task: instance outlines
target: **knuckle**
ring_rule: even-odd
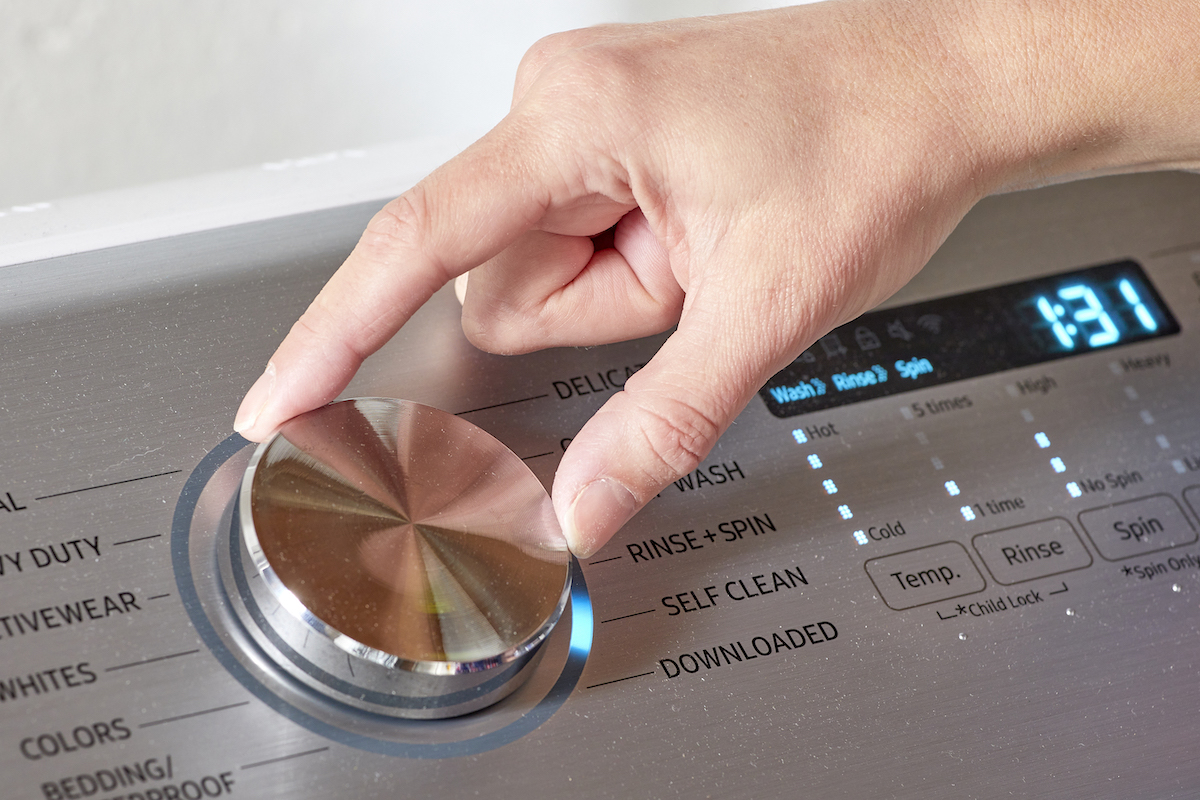
[[[534,43],[524,55],[518,67],[518,76],[526,76],[539,74],[545,66],[556,58],[585,44],[587,30],[576,30],[554,33],[543,37]]]
[[[418,184],[399,197],[391,201],[372,217],[359,241],[359,246],[375,263],[392,263],[399,254],[416,252],[424,257],[424,262],[435,265],[442,283],[452,279],[439,260],[432,258],[433,248],[429,247],[429,239],[435,223],[428,196],[423,186]]]
[[[518,85],[525,88],[538,82],[557,106],[579,103],[580,108],[593,109],[596,102],[632,103],[645,89],[644,73],[647,67],[640,49],[624,37],[604,28],[593,28],[552,35],[538,42],[526,55],[518,72]]]
[[[369,222],[363,235],[364,241],[386,245],[410,245],[419,238],[419,232],[427,226],[428,214],[423,193],[417,186],[386,204]]]
[[[650,453],[658,462],[658,469],[653,471],[656,483],[664,484],[694,470],[708,453],[722,429],[715,419],[690,402],[665,395],[652,395],[639,399],[638,408],[641,415],[641,431]]]
[[[470,296],[462,312],[462,329],[469,342],[480,350],[497,355],[515,355],[529,352],[536,348],[527,341],[521,321],[501,303],[490,303],[485,306],[481,303],[471,301]]]
[[[511,350],[506,344],[503,330],[490,316],[476,312],[464,306],[462,317],[462,329],[469,342],[477,348],[485,352],[500,355],[512,354]]]

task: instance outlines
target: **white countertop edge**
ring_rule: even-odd
[[[126,244],[397,196],[479,137],[465,134],[378,145],[268,163],[249,168],[0,209],[0,267]]]

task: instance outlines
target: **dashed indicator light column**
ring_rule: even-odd
[[[1039,449],[1045,450],[1051,447],[1052,443],[1047,433],[1042,430],[1034,434],[1034,440]],[[1052,456],[1048,461],[1055,474],[1065,473],[1067,468],[1063,459],[1058,456]],[[1064,484],[1068,493],[1073,499],[1082,496],[1083,492],[1077,481],[1071,481]],[[1023,419],[1027,422],[1033,422],[1033,415],[1027,408],[1021,411]]]
[[[810,444],[810,437],[805,429],[798,428],[792,431],[792,436],[797,444]],[[825,465],[819,455],[815,453],[811,453],[806,456],[811,469],[816,470],[824,469]],[[821,483],[823,489],[829,495],[836,495],[839,491],[834,479],[823,479]],[[853,518],[853,512],[848,504],[839,504],[836,509],[842,520],[849,520]],[[860,544],[864,544],[868,541],[864,531],[855,531],[855,540]],[[828,426],[832,434],[837,434],[832,426]]]
[[[1049,462],[1054,472],[1060,474],[1066,471],[1066,465],[1061,457],[1055,456],[1050,458]],[[1034,437],[1036,442],[1041,449],[1048,449],[1051,445],[1051,441],[1045,432],[1037,432]]]
[[[1156,420],[1152,412],[1148,409],[1142,409],[1139,413],[1140,420],[1147,426],[1155,425]],[[1157,434],[1154,439],[1160,449],[1166,451],[1171,449],[1171,442],[1165,434]],[[1140,400],[1140,396],[1136,388],[1131,385],[1126,385],[1123,390],[1127,398],[1132,401]],[[1175,459],[1171,463],[1177,473],[1183,474],[1189,471],[1187,464],[1184,459]],[[1122,376],[1125,371],[1120,362],[1113,361],[1109,366],[1114,375]],[[1141,320],[1141,311],[1135,311]],[[1123,285],[1120,290],[1124,293]],[[1144,312],[1144,304],[1141,308]]]
[[[949,497],[957,497],[963,492],[955,480],[944,480],[943,487]],[[930,462],[936,471],[945,470],[945,464],[939,456],[935,455],[930,457]],[[975,518],[974,512],[969,505],[960,507],[960,513],[969,521]],[[930,442],[928,437],[923,431],[919,431],[914,434],[919,444],[926,447]],[[906,419],[911,420],[915,417],[907,407],[900,407],[900,414]]]
[[[944,487],[948,495],[952,497],[960,495],[961,491],[956,482],[952,480],[945,482]],[[960,507],[960,513],[966,521],[972,521],[976,519],[976,514],[970,505],[965,505]]]

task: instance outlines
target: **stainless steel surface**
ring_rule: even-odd
[[[371,711],[413,718],[442,718],[476,711],[500,700],[526,679],[534,657],[568,601],[570,557],[545,489],[519,457],[492,436],[463,419],[427,406],[395,399],[359,398],[337,402],[293,419],[257,449],[245,473],[238,503],[238,536],[230,535],[245,579],[224,585],[245,625],[286,671],[324,694]],[[368,700],[376,694],[387,695],[384,704]]]
[[[624,797],[1195,797],[1200,784],[1195,707],[1200,703],[1200,551],[1195,538],[1200,497],[1200,177],[1177,174],[1108,179],[985,200],[893,305],[1128,257],[1139,260],[1183,327],[1176,336],[782,420],[755,400],[697,472],[669,487],[600,553],[574,569],[570,601],[527,682],[489,709],[450,720],[412,721],[364,711],[323,695],[272,662],[222,588],[222,547],[251,447],[227,432],[238,400],[287,328],[353,244],[371,209],[358,207],[136,244],[3,269],[0,327],[5,375],[0,391],[6,457],[0,469],[0,766],[8,798],[128,797],[154,790],[211,797],[370,798],[445,795]],[[401,396],[460,415],[500,439],[548,486],[566,441],[662,340],[503,358],[478,353],[461,336],[454,296],[443,291],[358,375],[347,396]],[[996,562],[997,547],[1037,545],[1049,537],[1062,544],[1061,567]],[[1172,532],[1114,540],[1111,514],[1129,507]],[[946,598],[919,581],[952,553],[968,593]],[[882,576],[914,574],[918,586],[880,594],[867,563],[894,558]]]

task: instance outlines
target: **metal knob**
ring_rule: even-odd
[[[244,571],[243,596],[234,606],[249,631],[285,670],[317,691],[360,708],[399,717],[436,718],[461,715],[496,702],[514,690],[531,671],[538,649],[560,616],[569,594],[570,556],[543,485],[517,456],[488,433],[449,413],[407,401],[366,397],[334,403],[289,421],[256,451],[244,476],[238,507],[234,568]]]

